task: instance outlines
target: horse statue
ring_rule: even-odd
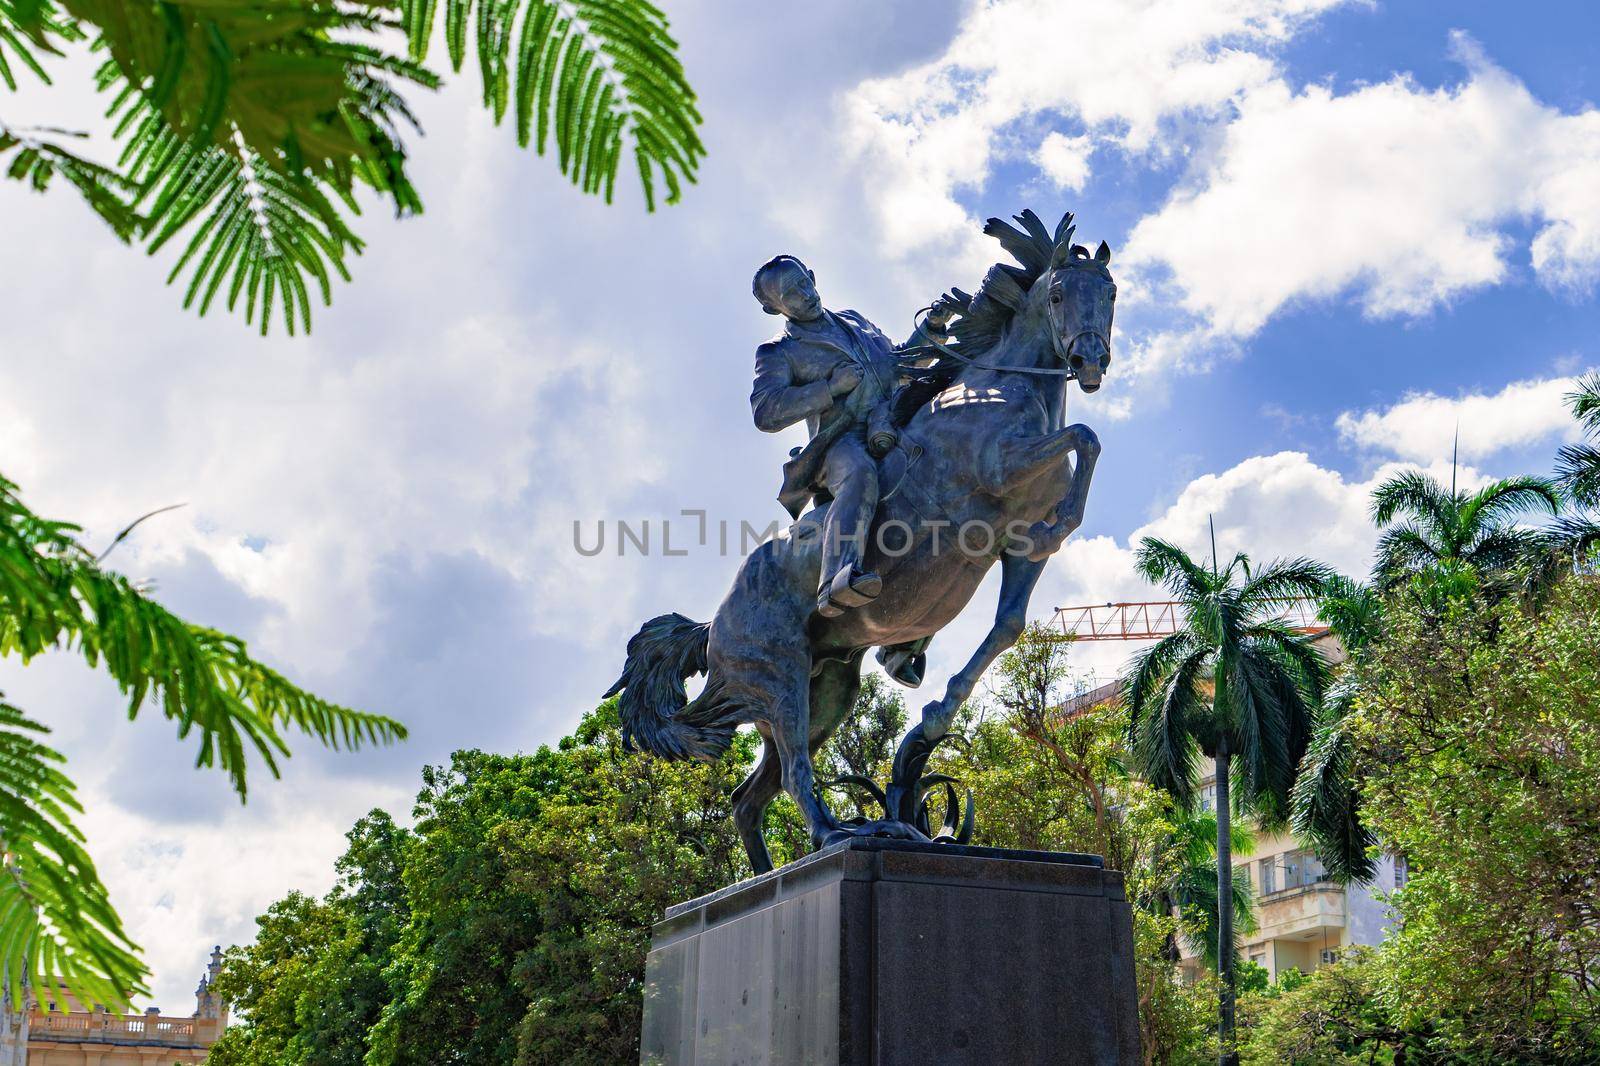
[[[992,217],[983,228],[1017,261],[991,266],[975,296],[953,288],[939,303],[952,317],[946,343],[922,331],[935,362],[924,361],[896,401],[912,410],[879,473],[883,491],[863,560],[884,582],[875,600],[832,618],[817,611],[823,504],[748,555],[709,624],[671,613],[649,620],[629,642],[623,674],[609,692],[619,698],[624,743],[669,759],[718,757],[740,725],[753,724],[765,741],[756,767],[734,793],[733,818],[756,874],[773,869],[761,829],[764,810],[782,787],[795,800],[817,848],[858,833],[927,840],[918,826],[926,762],[987,667],[1018,639],[1025,626],[1030,596],[1050,557],[1081,523],[1100,445],[1088,425],[1064,425],[1068,381],[1088,393],[1099,389],[1109,362],[1115,291],[1105,242],[1093,253],[1074,243],[1070,213],[1050,232],[1032,211],[1022,212],[1018,228]],[[853,709],[866,650],[927,641],[962,611],[996,561],[1003,571],[998,608],[989,634],[898,746],[881,821],[845,824],[831,814],[816,787],[811,757]],[[703,690],[690,701],[684,681],[705,674]]]

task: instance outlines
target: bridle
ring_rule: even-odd
[[[1092,328],[1081,329],[1063,343],[1056,319],[1055,304],[1049,303],[1046,309],[1053,351],[1061,366],[1057,368],[1008,366],[999,365],[963,355],[936,338],[926,327],[926,320],[932,310],[931,305],[918,310],[914,315],[914,330],[937,350],[967,367],[992,371],[1062,377],[1068,380],[1077,380],[1078,372],[1070,366],[1072,348],[1080,338],[1087,336],[1100,340],[1106,352],[1111,350],[1109,338],[1100,331]]]

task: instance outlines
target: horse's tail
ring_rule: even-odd
[[[706,672],[709,626],[672,613],[648,620],[628,643],[626,662],[621,676],[605,694],[606,698],[621,693],[619,704],[623,744],[626,750],[641,748],[666,759],[715,759],[727,750],[739,722],[736,710],[720,697],[721,686],[709,678],[703,693],[690,703],[683,682],[690,676]]]

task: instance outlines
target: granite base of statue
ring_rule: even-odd
[[[671,908],[655,929],[647,966],[641,1062],[653,1066],[1023,1066],[1030,1064],[1137,1064],[1140,1060],[1131,917],[1120,872],[1105,871],[1099,857],[957,846],[862,837],[832,845],[773,872]]]

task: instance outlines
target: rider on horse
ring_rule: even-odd
[[[897,348],[868,318],[853,310],[834,312],[822,306],[812,271],[794,256],[780,255],[766,262],[755,274],[752,289],[764,312],[785,317],[784,332],[757,349],[751,408],[757,428],[774,433],[804,421],[811,437],[806,445],[793,452],[777,499],[797,519],[812,498],[829,505],[823,523],[822,564],[816,611],[826,619],[871,602],[883,588],[879,574],[863,569],[863,555],[879,496],[877,461],[895,445],[895,432],[890,419],[890,401],[900,381],[899,356],[917,343],[918,335]],[[879,658],[899,682],[914,686],[920,682],[924,663],[923,646],[887,649]]]

